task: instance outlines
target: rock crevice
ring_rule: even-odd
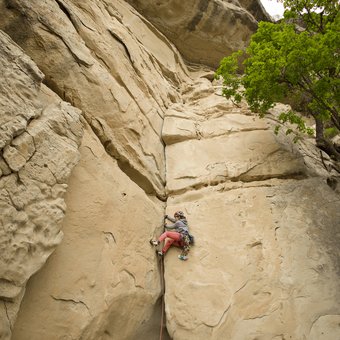
[[[222,56],[245,45],[263,13],[258,3],[247,1],[158,1],[0,0],[0,93],[0,301],[0,339],[31,339],[131,339],[158,340],[161,315],[162,281],[155,251],[148,241],[163,232],[163,214],[184,210],[196,241],[186,262],[178,262],[179,249],[171,248],[164,259],[166,328],[164,338],[176,340],[270,338],[332,340],[339,334],[339,196],[336,186],[336,173],[329,168],[329,161],[308,138],[295,145],[282,132],[277,136],[273,133],[272,120],[257,119],[243,102],[239,107],[222,97],[210,67]],[[271,111],[274,118],[284,107],[279,105]],[[191,64],[187,66],[175,45]]]

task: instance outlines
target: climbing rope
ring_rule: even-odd
[[[162,292],[161,301],[161,320],[160,331],[160,335],[159,339],[162,340],[163,336],[163,332],[164,314],[164,306],[165,308],[164,295],[165,290],[164,283],[164,268],[163,257],[160,257],[160,265],[161,283],[161,294]]]

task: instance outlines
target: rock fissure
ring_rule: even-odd
[[[245,318],[245,320],[254,320],[261,319],[271,316],[271,314],[275,313],[280,307],[279,306],[273,310],[269,311],[271,312],[267,314],[263,314],[259,315],[253,317]]]
[[[61,40],[75,60],[77,62],[78,66],[84,66],[87,68],[91,67],[94,63],[87,61],[79,55],[77,53],[73,48],[71,44],[59,33],[52,28],[48,23],[43,20],[39,18],[42,25],[41,29],[44,30],[49,33],[56,36],[61,39]]]
[[[222,322],[226,320],[227,314],[229,311],[231,307],[231,304],[229,304],[223,312],[220,318],[216,324],[209,325],[205,323],[204,324],[209,327],[214,328],[218,328],[221,324]]]
[[[90,126],[104,147],[109,156],[116,160],[119,167],[127,176],[149,195],[149,194],[154,195],[160,200],[163,201],[166,199],[163,193],[156,192],[153,186],[148,177],[137,170],[131,165],[129,160],[116,148],[112,140],[106,135],[105,130],[105,125],[97,118],[93,118],[90,122]],[[96,121],[99,124],[95,124]]]
[[[64,298],[58,297],[51,295],[49,296],[51,296],[53,300],[67,303],[71,303],[76,305],[80,305],[85,307],[91,316],[91,312],[90,309],[87,304],[83,301],[69,298]]]
[[[72,23],[75,28],[76,28],[76,26],[74,20],[74,15],[67,6],[64,1],[59,0],[55,0],[57,3],[60,9],[64,12],[67,17]]]
[[[340,214],[336,173],[308,139],[302,138],[298,147],[282,134],[274,135],[268,120],[260,120],[242,103],[237,107],[223,97],[212,72],[221,57],[245,46],[257,26],[254,11],[259,10],[247,0],[234,1],[172,0],[125,1],[89,0],[0,0],[0,29],[5,30],[11,38],[0,31],[0,112],[0,145],[5,159],[0,158],[0,241],[0,282],[1,300],[12,301],[6,305],[0,304],[0,334],[7,340],[66,337],[73,339],[158,339],[161,310],[162,282],[165,282],[166,340],[237,339],[272,337],[315,340],[339,337],[339,310],[337,264],[339,237],[336,231]],[[179,248],[171,247],[164,258],[165,271],[161,279],[154,249],[148,240],[164,230],[157,222],[164,215],[181,209],[188,218],[190,229],[196,240],[187,261],[178,261]],[[281,112],[281,108],[273,108],[274,117]]]
[[[13,327],[10,316],[9,315],[6,301],[3,301],[3,303],[5,310],[6,315],[10,330],[12,331]]]
[[[134,65],[134,62],[128,48],[126,43],[119,37],[119,35],[114,32],[110,29],[108,30],[111,35],[114,39],[120,43],[124,50],[132,66]]]

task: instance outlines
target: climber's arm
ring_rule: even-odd
[[[172,224],[170,225],[166,224],[164,225],[166,229],[176,229],[177,228],[176,224]]]
[[[171,217],[167,215],[165,215],[165,219],[167,219],[173,223],[177,222],[176,221],[176,219]]]

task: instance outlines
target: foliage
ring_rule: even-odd
[[[216,77],[223,77],[223,95],[228,98],[232,98],[237,104],[243,98],[247,101],[251,109],[262,117],[273,107],[275,102],[294,102],[292,106],[312,116],[316,122],[316,137],[323,140],[321,145],[325,145],[325,137],[323,133],[324,122],[328,122],[333,127],[340,131],[339,105],[340,97],[340,65],[339,61],[340,47],[340,18],[338,1],[322,0],[283,0],[285,8],[285,17],[280,23],[260,22],[257,31],[252,37],[249,45],[245,52],[239,51],[221,60],[220,65],[216,72]],[[279,118],[283,123],[288,122],[296,125],[298,131],[305,133],[312,134],[312,130],[308,128],[302,118],[293,111],[281,114]],[[240,58],[243,53],[244,76],[239,77],[239,70]]]

